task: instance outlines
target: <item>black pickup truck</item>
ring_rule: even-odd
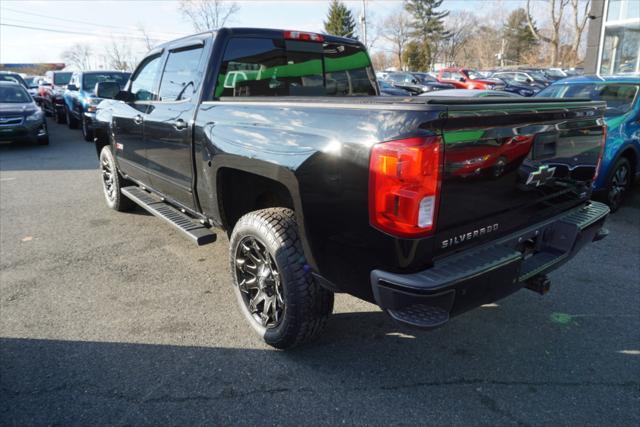
[[[270,346],[288,348],[316,336],[332,311],[334,292],[344,292],[374,303],[399,322],[423,328],[440,326],[453,316],[498,299],[524,287],[543,293],[550,288],[546,274],[570,259],[587,244],[607,236],[603,224],[609,211],[605,205],[589,200],[602,151],[604,131],[603,104],[584,100],[418,97],[381,97],[367,51],[358,41],[303,32],[236,28],[194,35],[158,46],[140,63],[122,92],[108,82],[97,84],[97,97],[106,98],[97,108],[96,144],[107,205],[122,212],[137,204],[167,221],[200,245],[215,242],[215,230],[224,230],[230,239],[230,269],[238,302],[248,321]]]

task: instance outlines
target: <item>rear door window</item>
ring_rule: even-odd
[[[367,53],[359,46],[340,43],[318,43],[265,38],[232,38],[227,46],[215,92],[215,97],[226,96],[242,97],[251,96],[333,96],[376,95],[375,78]]]
[[[202,79],[202,71],[200,65],[203,49],[202,45],[170,52],[164,70],[159,90],[159,101],[178,101],[190,99],[196,91]]]

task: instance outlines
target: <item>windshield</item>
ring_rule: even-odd
[[[426,73],[414,73],[414,76],[420,80],[420,82],[425,83],[429,83],[438,81],[434,78],[434,77]]]
[[[606,101],[607,107],[606,116],[614,116],[623,114],[629,111],[633,106],[636,97],[640,88],[640,84],[613,84],[591,83],[583,83],[581,84],[558,84],[550,86],[540,92],[537,96],[541,97],[564,98],[588,98],[595,101]]]
[[[544,82],[547,81],[545,74],[539,71],[531,70],[527,70],[526,73],[536,80]]]
[[[130,73],[93,73],[89,74],[84,74],[83,79],[83,90],[88,91],[93,91],[97,83],[107,81],[114,82],[118,83],[121,89],[125,86],[130,76]]]
[[[565,74],[559,70],[558,70],[549,69],[545,71],[546,74],[553,77],[565,77]]]
[[[38,80],[41,78],[37,77],[27,77],[23,79],[29,88],[34,88],[38,86]]]
[[[465,71],[470,79],[472,80],[481,79],[483,78],[482,74],[475,70],[465,70]]]
[[[31,102],[31,98],[29,94],[25,91],[23,87],[16,85],[0,85],[0,103],[27,103]]]
[[[53,81],[54,85],[67,85],[69,82],[72,75],[72,73],[70,72],[59,72],[54,74],[54,76]]]

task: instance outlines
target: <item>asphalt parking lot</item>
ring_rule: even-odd
[[[83,141],[80,133],[50,122],[51,146],[0,145],[0,425],[44,425],[345,424],[542,425],[640,425],[640,195],[637,189],[627,204],[609,220],[610,237],[585,249],[569,264],[553,274],[552,292],[543,297],[526,290],[455,319],[443,328],[429,332],[407,330],[390,321],[377,307],[343,295],[337,297],[335,313],[320,341],[290,352],[273,351],[255,337],[236,306],[227,268],[227,241],[223,235],[216,244],[199,248],[160,221],[140,210],[125,215],[108,209],[103,201],[94,146]]]

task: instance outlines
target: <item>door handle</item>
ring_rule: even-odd
[[[143,122],[143,118],[142,116],[138,114],[139,115],[134,116],[133,121],[136,125],[141,125]]]
[[[182,119],[178,119],[174,121],[173,125],[175,129],[180,130],[186,129],[188,126],[187,122],[186,122]]]

